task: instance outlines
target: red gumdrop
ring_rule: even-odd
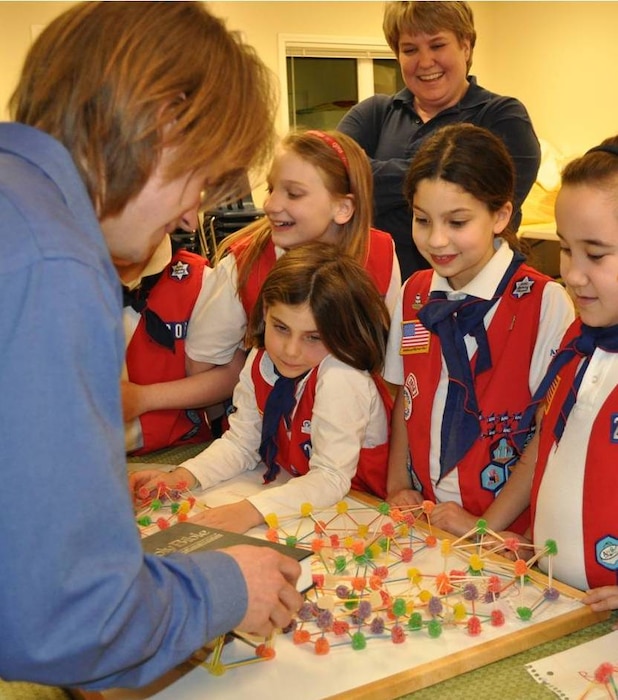
[[[325,521],[321,520],[315,523],[314,528],[314,532],[317,534],[324,534],[326,533],[327,525]]]
[[[405,631],[401,625],[394,625],[391,630],[391,639],[394,644],[400,644],[404,642],[406,638]]]
[[[382,534],[386,536],[387,537],[393,537],[395,534],[395,529],[392,523],[387,523],[382,526],[381,530]]]
[[[325,578],[323,574],[313,574],[312,577],[313,584],[319,589],[323,588],[325,584]]]
[[[599,683],[606,685],[609,683],[614,671],[613,665],[609,662],[604,662],[598,666],[594,673],[595,680]]]
[[[521,544],[517,538],[506,538],[503,544],[504,548],[508,551],[517,552]]]
[[[495,609],[491,613],[491,622],[492,626],[502,626],[505,622],[505,618],[504,613],[500,610]]]
[[[455,582],[461,580],[465,578],[467,574],[464,571],[460,570],[452,569],[449,573],[451,580]]]
[[[468,620],[467,626],[468,632],[472,636],[478,636],[481,632],[481,623],[480,619],[476,616],[471,616]]]
[[[177,520],[180,522],[185,522],[187,521],[189,516],[188,515],[187,513],[179,513],[177,517]]]
[[[195,504],[196,502],[196,498],[192,496],[189,496],[187,499],[188,502],[190,507],[192,508]]]
[[[146,499],[150,496],[150,491],[147,487],[143,486],[141,487],[140,487],[137,493],[138,497],[142,499]]]
[[[410,512],[406,514],[405,515],[403,519],[405,524],[409,526],[413,526],[415,524],[416,520],[416,519],[415,515],[411,512]]]
[[[427,546],[431,548],[436,546],[437,542],[437,538],[433,535],[429,535],[425,538],[425,542]]]
[[[180,481],[176,483],[176,488],[179,490],[187,490],[188,488],[188,483],[185,479]]]
[[[383,606],[387,607],[387,608],[391,606],[392,602],[392,598],[387,591],[383,590],[379,591],[381,597]]]
[[[332,630],[335,635],[340,636],[347,633],[349,630],[349,622],[342,620],[334,620]]]
[[[170,523],[164,518],[159,518],[156,522],[157,526],[162,530],[166,529],[170,527]]]
[[[293,642],[298,645],[306,643],[310,641],[311,636],[309,631],[303,629],[299,629],[294,632],[293,637]]]
[[[413,557],[413,551],[410,547],[406,547],[401,550],[400,558],[401,557],[401,562],[408,562],[412,561]]]
[[[388,567],[384,566],[378,566],[380,567],[376,567],[374,571],[374,575],[377,576],[382,579],[387,579],[389,575],[389,571]]]
[[[257,656],[266,660],[270,660],[275,658],[276,654],[275,649],[271,646],[264,644],[259,644],[256,648],[255,652]]]
[[[340,539],[338,535],[334,534],[332,534],[331,536],[330,534],[330,539],[331,547],[336,548],[340,547]]]
[[[321,637],[316,640],[314,648],[316,655],[325,655],[329,653],[330,649],[330,644],[327,638]]]
[[[487,590],[492,593],[501,593],[502,584],[500,579],[497,575],[493,575],[489,577],[487,585]]]

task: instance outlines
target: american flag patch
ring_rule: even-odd
[[[402,336],[400,350],[400,355],[408,354],[427,353],[429,350],[431,332],[425,328],[419,320],[414,321],[404,321],[402,324]]]

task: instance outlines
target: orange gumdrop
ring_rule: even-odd
[[[329,653],[330,649],[330,645],[328,639],[324,637],[321,637],[316,640],[315,645],[315,651],[316,655],[325,655]]]
[[[255,652],[257,656],[266,660],[270,660],[275,658],[276,654],[275,649],[271,646],[264,644],[259,644],[256,648]]]
[[[526,575],[528,571],[528,567],[526,563],[523,559],[517,559],[514,564],[514,572],[516,576],[522,576]]]
[[[298,645],[306,643],[310,640],[310,633],[306,630],[301,629],[295,631],[293,635],[293,642]]]

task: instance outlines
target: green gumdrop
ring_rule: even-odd
[[[438,620],[434,618],[428,622],[427,629],[428,633],[431,638],[437,638],[441,635],[442,631],[442,625]]]
[[[180,507],[180,504],[175,502],[171,504],[171,510],[172,514],[176,514],[178,511]]]
[[[378,542],[378,544],[383,551],[387,550],[389,546],[389,539],[387,538],[381,538]]]
[[[352,591],[348,596],[348,600],[343,604],[346,609],[352,610],[356,609],[358,605],[358,595]]]
[[[531,608],[527,607],[518,607],[516,610],[517,614],[521,620],[525,621],[529,621],[532,617],[533,612]]]
[[[148,516],[144,516],[142,517],[137,519],[137,523],[141,526],[147,526],[152,524],[152,519]]]
[[[345,555],[340,555],[335,558],[334,563],[336,573],[342,573],[346,569],[347,561]]]
[[[366,554],[364,554],[360,555],[354,556],[354,560],[356,564],[362,567],[367,566],[368,562],[368,558]]]
[[[477,533],[480,534],[486,534],[487,532],[487,521],[484,519],[479,519],[476,524]]]
[[[423,623],[422,616],[420,612],[415,612],[410,615],[407,625],[410,630],[418,630],[422,629]]]
[[[392,609],[392,613],[397,617],[405,615],[406,611],[406,602],[403,598],[398,598],[393,602]]]
[[[547,552],[547,555],[552,556],[554,556],[558,553],[558,549],[556,541],[552,539],[548,539],[545,543],[545,547]]]
[[[286,537],[285,541],[288,546],[292,546],[293,547],[297,545],[298,539],[296,536],[290,535]]]
[[[361,632],[357,632],[353,634],[351,642],[352,648],[355,650],[363,650],[366,646],[366,638]]]
[[[150,506],[152,510],[158,510],[162,508],[162,501],[159,499],[155,499],[151,502]]]
[[[390,506],[389,504],[385,502],[381,502],[378,506],[377,508],[379,513],[383,515],[388,515],[390,512]]]

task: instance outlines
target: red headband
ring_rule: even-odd
[[[344,150],[340,143],[331,136],[330,135],[318,130],[310,130],[304,133],[313,135],[319,138],[329,145],[334,150],[344,166],[347,172],[349,173],[349,163]]]

